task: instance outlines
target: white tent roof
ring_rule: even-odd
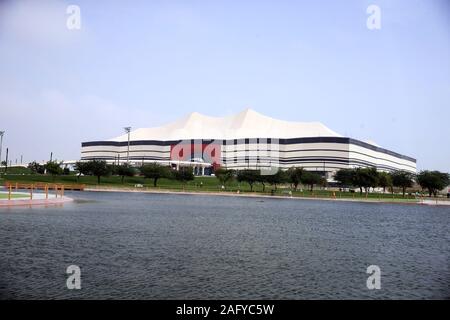
[[[246,109],[241,112],[232,116],[220,117],[213,117],[207,116],[194,112],[172,123],[163,126],[151,128],[142,128],[131,131],[130,140],[159,140],[163,141],[193,139],[224,139],[263,138],[288,138],[311,137],[321,137],[325,136],[342,137],[319,122],[295,122],[279,120],[263,115],[251,109]],[[127,133],[109,141],[128,141]]]

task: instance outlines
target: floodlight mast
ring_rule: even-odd
[[[2,147],[3,137],[5,133],[5,131],[0,131],[0,168],[2,163],[1,161],[2,149]]]
[[[131,127],[124,127],[125,132],[128,134],[128,138],[127,151],[127,158],[126,162],[128,166],[129,163],[129,157],[130,141],[130,137]]]

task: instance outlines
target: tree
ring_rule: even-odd
[[[326,178],[324,177],[320,177],[319,185],[323,188],[326,188],[328,186],[328,182]]]
[[[75,170],[78,171],[77,180],[78,182],[79,180],[81,175],[89,175],[90,173],[90,162],[86,162],[78,161],[75,164]]]
[[[378,186],[382,187],[383,189],[383,193],[385,193],[387,187],[391,188],[392,186],[392,179],[391,175],[387,172],[379,172],[378,175]]]
[[[93,160],[88,162],[89,170],[91,174],[97,177],[97,181],[99,185],[100,183],[100,179],[102,176],[106,176],[111,173],[111,168],[107,165],[106,161],[100,160]]]
[[[273,186],[275,190],[277,189],[277,185],[285,182],[288,181],[287,173],[284,171],[280,169],[279,168],[275,174],[267,175],[263,175],[260,177],[264,177],[265,182],[266,182]]]
[[[413,183],[413,174],[409,172],[401,170],[397,171],[393,171],[395,172],[391,173],[393,186],[402,188],[403,196],[404,197],[406,192],[406,188],[412,187]]]
[[[377,168],[356,168],[354,174],[353,181],[353,185],[357,186],[360,188],[360,192],[362,195],[362,189],[364,188],[366,192],[366,196],[367,195],[370,187],[374,187],[377,185],[378,181],[378,173],[376,169]]]
[[[123,164],[118,166],[115,166],[114,168],[115,174],[121,176],[121,182],[123,185],[125,176],[130,177],[134,176],[135,172],[135,169],[128,164],[126,163]]]
[[[308,171],[305,170],[302,174],[301,178],[301,182],[305,185],[306,185],[310,186],[310,190],[312,193],[314,186],[314,185],[319,184],[322,182],[322,177],[318,174],[314,172]]]
[[[219,168],[215,170],[214,173],[216,177],[225,188],[226,183],[230,181],[234,178],[234,171],[229,169],[221,168]]]
[[[349,187],[353,185],[355,176],[355,170],[353,169],[341,169],[336,172],[334,176],[334,180],[338,182],[341,186],[342,187]]]
[[[249,185],[252,192],[254,183],[259,181],[260,177],[260,173],[259,170],[245,169],[243,170],[239,170],[237,174],[237,181],[240,182],[247,182]]]
[[[433,195],[436,197],[438,191],[443,189],[450,184],[450,178],[449,174],[437,171],[430,171],[426,170],[420,172],[417,176],[417,180],[418,184],[423,188],[421,189],[427,189],[430,197]]]
[[[300,168],[292,167],[288,169],[286,173],[287,175],[287,181],[291,183],[294,187],[295,192],[296,191],[298,187],[298,186],[301,182],[301,178],[304,171],[303,168]]]
[[[144,176],[146,178],[153,179],[153,184],[155,188],[157,185],[157,181],[162,178],[170,178],[171,169],[167,166],[163,166],[157,163],[153,163],[151,164],[147,164],[142,166],[141,168],[141,172]]]
[[[49,161],[44,165],[45,169],[48,174],[52,175],[52,180],[54,181],[56,175],[58,175],[62,174],[63,171],[61,167],[60,168],[60,164],[55,161]]]
[[[44,174],[45,170],[44,166],[39,164],[35,161],[32,162],[28,164],[28,168],[33,172],[31,173],[38,174]]]
[[[257,182],[261,183],[262,187],[262,191],[265,192],[265,188],[266,184],[268,181],[268,176],[270,175],[261,174],[261,171],[259,171],[259,173],[257,177],[256,182]]]
[[[174,178],[178,181],[182,182],[183,186],[183,188],[186,182],[194,180],[194,175],[191,167],[180,167],[179,170],[175,171],[174,172]]]

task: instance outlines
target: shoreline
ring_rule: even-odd
[[[74,199],[65,196],[61,198],[45,199],[25,199],[19,198],[8,200],[0,200],[0,208],[5,207],[26,206],[35,206],[40,205],[38,206],[47,205],[58,205],[70,202],[72,202]]]
[[[250,193],[251,192],[239,193],[228,191],[219,192],[215,191],[192,191],[165,189],[134,188],[98,187],[88,187],[83,190],[87,192],[106,192],[139,193],[186,195],[217,196],[268,199],[301,200],[333,201],[361,203],[382,204],[420,205],[446,207],[450,207],[450,201],[439,199],[408,199],[370,198],[328,197],[318,196],[303,196],[279,195],[261,194],[256,192]],[[0,207],[22,206],[39,205],[55,205],[73,201],[74,199],[65,196],[62,198],[52,198],[46,199],[41,196],[41,193],[35,193],[35,198],[31,200],[22,198],[14,198],[10,200],[0,199]],[[22,194],[28,194],[23,192],[16,192]]]
[[[253,193],[234,193],[226,191],[222,192],[192,191],[159,190],[150,189],[138,190],[130,188],[112,188],[106,187],[88,188],[83,191],[88,192],[114,192],[137,193],[167,194],[184,195],[199,195],[216,196],[239,197],[270,199],[303,200],[334,201],[356,202],[361,203],[397,204],[410,205],[419,205],[446,206],[450,206],[450,201],[443,200],[430,200],[426,199],[422,200],[416,199],[407,200],[399,199],[394,200],[384,199],[365,199],[343,198],[324,198],[326,197],[290,196],[272,195]]]
[[[73,199],[65,196],[61,197],[61,196],[57,197],[53,194],[49,194],[47,199],[44,193],[37,192],[33,193],[33,197],[34,198],[30,199],[30,194],[27,192],[13,192],[12,195],[21,195],[21,197],[16,197],[9,199],[11,200],[5,199],[0,199],[0,207],[26,206],[45,205],[57,205],[73,201]],[[8,193],[0,190],[0,194],[6,194]]]

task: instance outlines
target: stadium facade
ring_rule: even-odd
[[[300,167],[321,173],[329,179],[335,171],[343,168],[374,167],[380,171],[404,170],[416,173],[416,160],[412,158],[381,147],[376,144],[342,136],[318,122],[294,122],[278,120],[259,114],[249,108],[235,115],[224,117],[210,117],[195,112],[172,123],[159,127],[137,129],[131,132],[109,140],[82,142],[81,160],[90,160],[94,159],[105,160],[110,163],[122,163],[128,161],[133,165],[154,162],[170,165],[177,168],[181,166],[191,166],[196,174],[209,174],[213,168],[219,166],[232,169],[260,169]]]

